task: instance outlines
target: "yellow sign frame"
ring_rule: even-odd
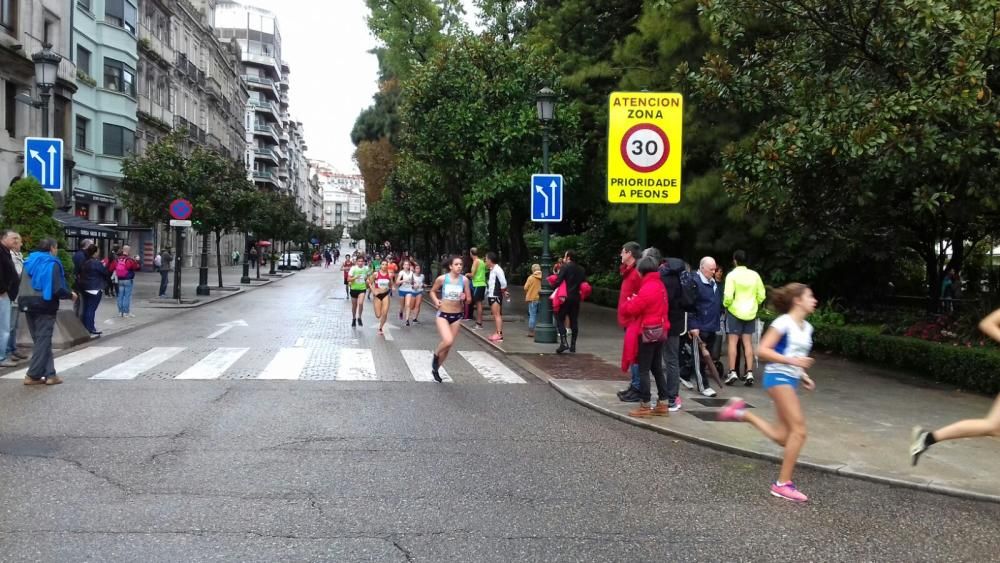
[[[607,184],[607,195],[609,203],[624,204],[675,204],[681,201],[681,176],[683,136],[683,95],[678,93],[632,92],[613,92],[609,97]]]

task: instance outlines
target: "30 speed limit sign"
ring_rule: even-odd
[[[621,92],[612,94],[609,101],[608,178],[608,200],[613,203],[639,203],[670,204],[680,202],[683,95],[672,93],[633,93]]]

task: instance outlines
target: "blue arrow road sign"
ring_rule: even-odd
[[[531,176],[531,221],[536,222],[561,222],[563,217],[563,176],[558,174],[536,174]]]
[[[48,138],[26,137],[24,145],[24,175],[37,179],[46,191],[58,191],[62,190],[63,168],[63,140],[58,138]]]

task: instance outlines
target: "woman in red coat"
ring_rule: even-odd
[[[658,262],[651,256],[644,256],[637,262],[637,269],[642,278],[640,288],[637,294],[629,298],[623,305],[623,313],[629,324],[627,335],[637,335],[639,339],[637,360],[640,380],[640,405],[628,415],[634,417],[669,416],[668,403],[666,397],[666,382],[663,365],[663,347],[669,327],[667,294],[658,272]],[[650,370],[655,378],[658,394],[658,400],[655,408],[651,408]],[[662,336],[662,340],[645,342],[644,335],[655,336],[657,332]]]

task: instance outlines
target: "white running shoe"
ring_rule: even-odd
[[[715,397],[717,394],[715,390],[714,391],[711,387],[707,387],[702,391],[702,395],[706,397]]]
[[[694,384],[690,381],[687,380],[683,378],[679,378],[681,383],[686,389],[691,390],[694,388]]]
[[[731,385],[738,381],[739,379],[738,375],[736,374],[735,370],[731,370],[728,374],[725,381],[726,385]]]

